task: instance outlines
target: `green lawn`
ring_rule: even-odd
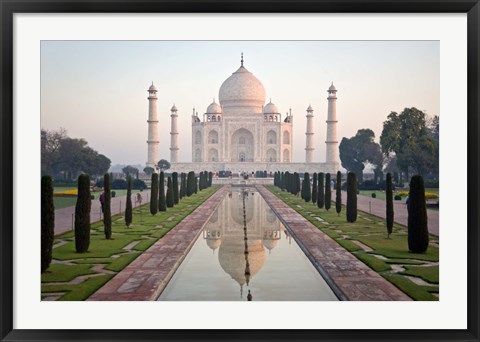
[[[438,293],[438,272],[439,248],[431,244],[426,253],[412,253],[408,251],[407,235],[407,227],[394,223],[393,232],[391,238],[387,239],[386,226],[384,220],[364,212],[358,212],[357,222],[351,223],[347,222],[345,216],[345,206],[343,206],[340,215],[336,214],[334,202],[332,200],[332,208],[328,211],[323,208],[319,209],[316,204],[306,202],[300,198],[273,186],[266,186],[270,191],[299,213],[314,225],[371,268],[415,300],[439,300],[431,293]],[[414,283],[407,276],[417,277],[429,284],[424,286]],[[358,241],[372,249],[369,253],[353,242]],[[438,242],[438,237],[430,236],[430,242]],[[322,218],[328,225],[319,222],[316,217]]]
[[[42,299],[52,293],[63,293],[57,300],[85,300],[114,276],[111,272],[119,272],[181,221],[220,188],[220,186],[213,186],[188,197],[184,197],[179,204],[165,212],[159,212],[154,216],[150,215],[149,204],[134,208],[132,225],[128,228],[125,224],[123,213],[112,216],[112,240],[105,240],[102,223],[98,222],[91,225],[91,241],[88,253],[76,253],[75,248],[74,235],[72,231],[56,236],[56,243],[63,241],[65,244],[54,249],[52,254],[55,264],[51,264],[48,270],[42,274]],[[78,284],[71,284],[77,279],[81,276],[85,278]],[[93,270],[93,267],[99,267],[105,270]]]

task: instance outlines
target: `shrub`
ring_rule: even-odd
[[[347,201],[346,216],[348,222],[355,222],[357,218],[357,182],[355,173],[349,171],[347,178]]]
[[[111,191],[111,197],[114,198],[116,196],[116,192],[115,191]]]
[[[114,179],[112,183],[112,189],[127,189],[127,181],[123,179]]]
[[[132,183],[132,189],[137,189],[141,191],[144,189],[148,188],[147,187],[144,181],[139,179],[134,179]]]
[[[422,253],[427,250],[429,241],[428,226],[428,220],[426,206],[424,184],[422,176],[416,175],[411,178],[410,184],[410,188],[407,207],[408,209],[408,242],[409,250],[415,253]]]
[[[107,173],[105,173],[104,178],[104,182],[105,186],[104,189],[104,201],[102,209],[104,220],[103,218],[104,228],[105,239],[110,239],[112,232],[111,209],[111,197],[115,197],[115,193],[113,190],[110,195],[110,175]]]
[[[320,172],[318,175],[318,181],[317,200],[317,207],[319,208],[323,208],[324,206],[325,197],[324,186],[324,173]]]
[[[85,174],[81,174],[78,179],[78,195],[75,210],[75,245],[77,253],[82,253],[87,252],[89,247],[90,241],[90,212],[91,208],[90,189],[90,180],[89,176]]]
[[[150,205],[150,211],[152,215],[155,215],[158,211],[158,175],[157,173],[153,173],[151,177],[151,184]]]
[[[41,177],[41,271],[42,273],[47,270],[51,262],[54,237],[54,233],[55,211],[53,199],[53,190],[52,179],[49,175]]]
[[[95,199],[95,196],[94,195],[90,195],[90,199],[93,200]]]
[[[393,190],[392,177],[391,173],[387,173],[386,180],[386,223],[388,236],[389,238],[391,234],[393,229],[394,217],[393,196]]]
[[[330,209],[331,205],[331,177],[330,173],[328,173],[326,174],[325,183],[325,209],[328,211]]]
[[[132,184],[132,180],[130,175],[128,176],[127,177],[127,190],[126,201],[125,220],[126,226],[129,227],[132,222],[132,210],[133,212],[132,205],[131,194]]]
[[[376,198],[376,193],[371,193],[371,197],[374,198]]]
[[[396,201],[401,200],[402,200],[402,197],[399,195],[395,195],[394,198],[394,200],[398,200]]]
[[[172,175],[173,197],[174,195],[174,204],[178,204],[179,202],[179,193],[178,178],[178,174],[177,172],[173,172]]]
[[[174,200],[173,189],[172,178],[168,176],[167,185],[166,201],[166,205],[168,208],[172,208],[174,205]]]
[[[159,177],[159,186],[158,201],[158,205],[159,211],[166,211],[167,209],[166,201],[165,188],[165,176],[163,171],[161,171]]]
[[[338,215],[340,214],[342,207],[342,201],[341,186],[341,182],[342,176],[340,171],[337,172],[336,187],[336,198],[335,202],[336,206],[336,211]]]

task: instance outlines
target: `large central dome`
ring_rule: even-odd
[[[265,90],[261,82],[250,72],[244,67],[242,62],[241,67],[222,83],[219,92],[219,99],[220,103],[223,108],[234,107],[251,107],[256,112],[261,112],[265,101]]]

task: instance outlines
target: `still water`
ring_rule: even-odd
[[[329,301],[338,299],[302,251],[260,194],[253,189],[234,188],[226,196],[205,227],[190,251],[158,299],[164,301],[246,301],[250,291],[251,301]]]

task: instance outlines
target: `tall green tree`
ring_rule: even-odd
[[[78,191],[77,200],[75,208],[75,245],[77,253],[83,253],[88,251],[90,243],[90,217],[91,205],[90,182],[90,177],[85,174],[81,174],[78,178]]]
[[[304,175],[305,188],[304,195],[304,199],[306,202],[310,202],[312,194],[311,192],[310,177],[308,172],[307,171]]]
[[[159,171],[165,171],[171,167],[171,163],[164,159],[162,159],[157,163],[157,167],[161,170]]]
[[[313,177],[312,192],[312,203],[316,203],[318,196],[317,191],[318,193],[318,188],[317,173],[313,173]]]
[[[340,171],[337,172],[336,185],[336,200],[335,198],[336,210],[336,211],[339,216],[342,208],[342,195],[341,190],[342,180],[342,176]]]
[[[406,108],[399,114],[395,112],[391,112],[388,116],[387,120],[383,123],[383,128],[380,140],[381,147],[384,154],[395,153],[397,160],[397,165],[405,175],[407,180],[413,171],[421,175],[426,175],[438,166],[438,157],[436,151],[436,143],[432,129],[427,126],[427,115],[423,112],[413,107],[411,108]]]
[[[41,273],[45,272],[48,268],[51,262],[54,237],[55,207],[54,209],[52,177],[46,175],[41,178]]]
[[[123,168],[122,167],[122,172],[123,172],[126,178],[129,178],[127,177],[135,175],[137,174],[139,170],[132,166],[128,165]]]
[[[411,178],[410,185],[407,208],[408,208],[408,244],[409,250],[415,253],[422,253],[427,251],[429,242],[428,221],[426,206],[424,182],[423,177],[419,175],[416,175]]]
[[[355,173],[349,172],[347,176],[347,201],[346,216],[348,222],[355,222],[357,219],[357,181]]]
[[[155,171],[156,170],[152,167],[148,166],[143,169],[143,170],[146,175],[151,176]]]
[[[180,175],[180,184],[179,195],[179,199],[181,199],[185,196],[184,189],[184,174],[183,171]]]
[[[132,205],[131,194],[132,184],[132,180],[131,175],[127,176],[127,189],[126,202],[125,219],[125,223],[128,228],[131,225],[132,221],[133,210]]]
[[[172,181],[171,177],[168,177],[167,182],[167,187],[166,200],[166,204],[168,208],[172,208],[174,206],[174,202],[173,187]]]
[[[102,210],[104,219],[103,220],[104,226],[104,230],[105,238],[107,239],[111,239],[112,231],[111,208],[111,186],[110,177],[109,173],[105,173],[104,176],[104,201]]]
[[[299,173],[295,172],[294,174],[295,178],[294,185],[294,192],[293,194],[297,196],[300,191],[300,180]]]
[[[188,173],[187,184],[186,194],[189,198],[195,191],[195,175],[193,171],[191,171]]]
[[[386,180],[386,222],[388,237],[389,238],[392,233],[394,220],[394,215],[393,194],[393,186],[391,173],[387,173]]]
[[[159,177],[159,190],[158,197],[159,211],[166,211],[167,209],[166,201],[165,188],[165,178],[164,173],[165,172],[161,171]]]
[[[159,188],[158,175],[157,173],[153,173],[151,177],[151,184],[150,205],[150,211],[152,215],[156,215],[158,211],[158,194]]]
[[[331,177],[330,173],[327,173],[325,177],[325,209],[328,211],[330,209],[331,205]]]
[[[323,208],[324,206],[325,199],[324,184],[324,173],[320,172],[318,175],[318,181],[317,200],[317,207],[319,208]]]
[[[173,172],[172,175],[173,197],[174,195],[174,204],[178,204],[179,202],[179,193],[178,178],[178,174],[177,172]]]

